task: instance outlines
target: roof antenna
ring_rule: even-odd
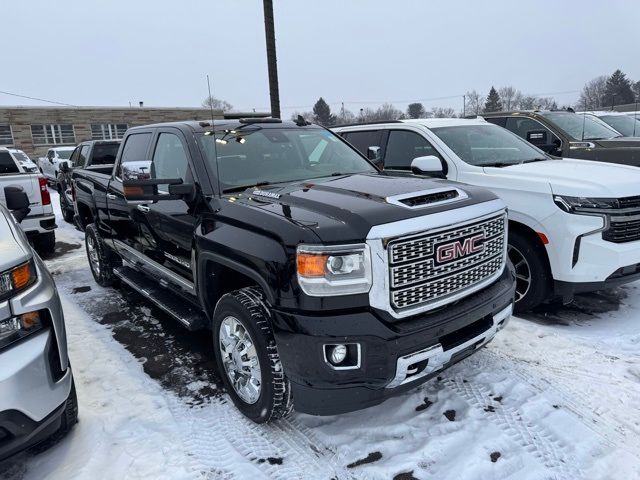
[[[218,194],[221,195],[222,194],[219,171],[218,161],[217,148],[215,134],[215,128],[213,106],[213,98],[211,93],[211,89],[209,75],[206,75],[208,89],[210,113],[211,115],[211,134],[213,137],[212,141],[213,145],[214,157],[216,168],[216,173],[218,185]]]
[[[312,124],[306,120],[302,115],[298,115],[296,120],[295,122],[297,126],[307,126]]]

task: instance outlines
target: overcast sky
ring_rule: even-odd
[[[621,68],[631,78],[640,80],[640,2],[631,0],[584,1],[532,0],[447,1],[371,0],[274,0],[281,102],[284,117],[294,110],[309,110],[320,95],[336,110],[342,101],[352,111],[390,101],[403,109],[409,101],[421,101],[427,106],[451,106],[461,111],[463,93],[473,88],[485,94],[491,86],[511,85],[529,94],[555,94],[559,104],[574,102],[586,80]],[[213,94],[230,102],[237,110],[268,110],[269,102],[262,5],[261,0],[21,0],[2,0],[2,60],[0,90],[78,105],[125,105],[143,100],[146,106],[198,106],[207,94],[205,75],[213,78]],[[0,93],[0,105],[42,104]]]

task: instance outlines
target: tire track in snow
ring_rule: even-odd
[[[583,477],[581,472],[573,466],[575,462],[571,459],[566,446],[557,436],[543,427],[527,420],[522,412],[492,400],[491,393],[483,385],[475,383],[471,380],[463,380],[459,374],[451,377],[443,379],[443,383],[457,393],[489,421],[495,424],[526,451],[543,464],[556,480],[576,480]],[[490,404],[494,410],[489,414],[484,409]]]
[[[477,361],[476,365],[484,364],[483,369],[506,369],[539,393],[552,393],[565,408],[574,414],[581,423],[603,439],[606,444],[626,451],[640,459],[640,435],[636,432],[627,432],[624,424],[612,418],[614,415],[611,409],[605,408],[603,398],[599,397],[597,406],[592,395],[571,386],[579,372],[572,370],[568,372],[560,372],[558,368],[553,368],[542,365],[537,366],[545,371],[545,377],[523,362],[518,362],[512,357],[500,351],[484,349],[471,361]],[[637,405],[640,405],[640,394],[639,399]]]

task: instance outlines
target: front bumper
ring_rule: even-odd
[[[603,218],[598,216],[576,215],[559,211],[544,221],[543,231],[547,234],[550,242],[546,248],[556,288],[556,293],[561,294],[570,290],[578,291],[591,291],[621,284],[635,280],[630,267],[640,264],[640,241],[617,243],[607,241],[602,238]],[[570,284],[576,284],[573,288]]]
[[[455,303],[434,311],[397,321],[374,309],[323,316],[313,316],[273,310],[274,332],[285,371],[291,383],[296,410],[315,415],[329,415],[343,413],[379,404],[388,398],[413,388],[469,355],[490,341],[499,329],[504,327],[510,315],[514,294],[514,275],[507,267],[501,277],[490,286]],[[360,362],[356,369],[335,370],[325,361],[324,344],[355,343],[360,345]]]

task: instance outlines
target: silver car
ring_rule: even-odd
[[[38,445],[45,446],[57,440],[70,430],[77,421],[77,402],[72,372],[68,357],[64,319],[59,297],[53,279],[39,256],[33,252],[25,235],[18,224],[29,212],[29,200],[21,187],[10,186],[5,188],[7,207],[12,210],[13,214],[0,205],[0,461],[23,449]]]

